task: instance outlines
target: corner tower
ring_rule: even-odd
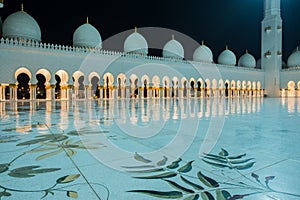
[[[264,0],[264,18],[262,22],[261,42],[261,65],[265,72],[265,94],[271,97],[280,97],[280,71],[282,67],[282,28],[281,9],[280,0]]]

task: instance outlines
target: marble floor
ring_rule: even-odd
[[[300,98],[217,98],[215,99],[127,99],[119,100],[69,101],[0,102],[0,199],[110,199],[114,200],[129,199],[175,199],[194,200],[198,199],[209,200],[213,199],[222,200],[248,199],[261,200],[289,200],[300,199],[300,186],[298,182],[300,175]]]

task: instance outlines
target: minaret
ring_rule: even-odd
[[[271,97],[280,97],[280,71],[282,67],[282,24],[280,4],[280,0],[264,0],[264,18],[262,22],[261,40],[261,65],[265,72],[265,83],[264,81],[265,94]]]

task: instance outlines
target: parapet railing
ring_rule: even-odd
[[[200,62],[192,61],[182,59],[178,58],[170,58],[155,56],[147,55],[136,53],[128,53],[101,49],[101,47],[79,47],[71,46],[46,43],[39,42],[32,40],[24,39],[20,38],[16,39],[0,38],[0,45],[3,45],[15,47],[26,47],[39,49],[43,50],[58,51],[66,53],[71,52],[69,53],[86,54],[91,54],[89,53],[95,54],[111,56],[122,57],[130,59],[141,59],[155,61],[165,62],[178,63],[187,64],[195,66],[199,65]],[[224,65],[208,62],[201,62],[201,63],[209,65],[215,65],[222,68],[229,68],[242,70],[249,71],[262,71],[262,69],[255,68],[251,68],[236,66]]]

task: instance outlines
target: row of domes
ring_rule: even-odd
[[[40,42],[41,40],[41,31],[39,26],[35,19],[25,12],[23,10],[23,5],[21,10],[12,14],[7,17],[3,24],[3,37],[8,38],[22,38]],[[102,47],[102,39],[100,34],[96,28],[90,24],[87,18],[87,22],[76,29],[73,35],[73,46],[86,47]],[[148,55],[148,45],[146,39],[135,29],[134,33],[133,33],[127,37],[124,43],[124,52],[128,52]],[[173,36],[171,40],[164,45],[163,50],[163,57],[183,59],[184,57],[184,48]],[[207,46],[202,43],[195,51],[192,60],[200,62],[213,63],[213,55],[211,50]],[[236,65],[237,58],[234,53],[226,47],[226,49],[218,56],[218,63],[224,65]],[[252,55],[247,52],[238,60],[238,66],[254,68],[256,65],[256,60]],[[300,66],[300,53],[298,49],[288,58],[288,66],[292,67],[296,66]]]

